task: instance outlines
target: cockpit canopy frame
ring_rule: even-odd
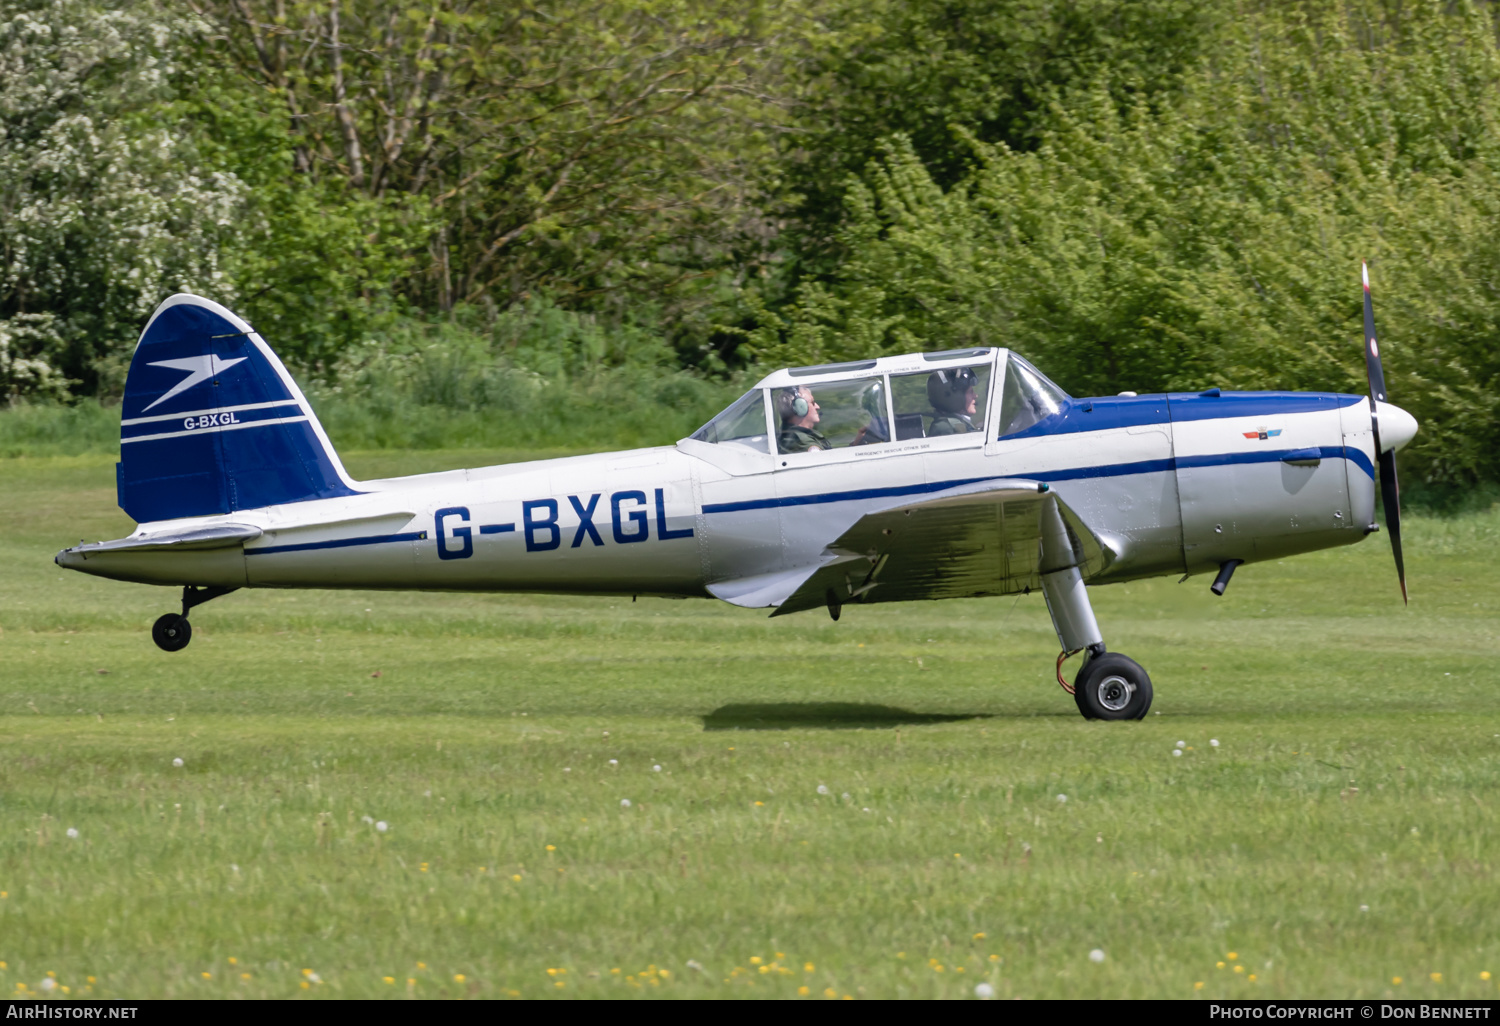
[[[975,347],[778,370],[768,376],[688,438],[692,441],[733,445],[766,455],[899,443],[915,438],[973,434],[975,444],[1023,431],[1064,410],[1071,398],[1025,359],[1005,348]],[[814,418],[805,415],[810,404],[818,408]],[[796,426],[810,419],[813,425],[800,429]]]

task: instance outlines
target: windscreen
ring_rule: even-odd
[[[1028,429],[1041,421],[1060,412],[1069,399],[1065,392],[1023,358],[1011,351],[1007,358],[1007,369],[1002,389],[999,438]]]
[[[758,388],[747,393],[692,435],[692,439],[713,443],[731,443],[743,445],[761,452],[769,452],[766,424],[763,391]]]

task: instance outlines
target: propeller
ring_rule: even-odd
[[[1409,603],[1401,542],[1399,489],[1396,462],[1396,450],[1411,434],[1403,423],[1393,434],[1406,435],[1387,449],[1382,446],[1380,423],[1381,412],[1406,417],[1414,430],[1415,423],[1409,415],[1387,404],[1386,384],[1376,336],[1367,264],[1362,262],[1362,268],[1365,353],[1373,434],[1379,470],[1381,502],[1387,529],[1390,537],[1404,603]]]

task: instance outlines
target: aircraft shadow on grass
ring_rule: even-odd
[[[889,706],[864,703],[778,703],[725,705],[701,717],[705,730],[782,730],[803,728],[824,729],[855,729],[888,728],[988,718],[988,714],[976,713],[939,714],[914,712]]]

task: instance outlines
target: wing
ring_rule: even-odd
[[[1087,578],[1113,562],[1114,548],[1095,534],[1041,482],[1003,479],[966,486],[869,512],[827,546],[818,565],[717,584],[709,588],[717,597],[746,606],[776,605],[774,616],[828,605],[830,591],[836,603],[905,601],[1009,594],[1040,588],[1040,573],[1077,564]]]

